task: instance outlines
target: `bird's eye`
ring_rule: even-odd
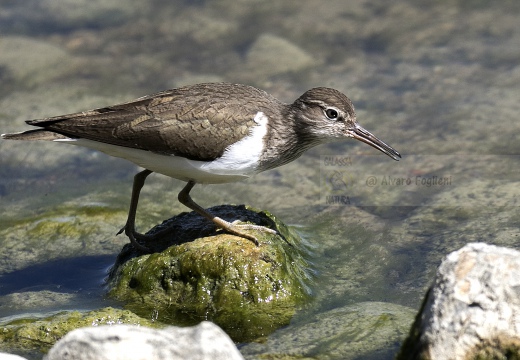
[[[336,109],[332,108],[327,108],[325,111],[325,115],[326,115],[328,119],[332,120],[336,120],[339,116],[338,111]]]

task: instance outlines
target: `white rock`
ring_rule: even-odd
[[[0,352],[0,360],[27,360],[27,359],[20,356],[11,354],[5,353]]]
[[[83,328],[72,331],[55,344],[44,359],[49,360],[157,360],[183,359],[206,360],[243,359],[233,342],[219,327],[209,322],[203,322],[196,326],[183,328],[171,327],[160,330],[136,326],[124,325]]]
[[[423,356],[437,360],[448,359],[452,360],[474,358],[477,354],[483,357],[478,358],[500,358],[509,351],[520,353],[520,252],[516,250],[479,243],[471,243],[459,250],[448,255],[439,267],[434,284],[430,290],[422,313],[413,326],[418,334],[415,339],[407,339],[401,353],[401,358],[415,358]],[[404,353],[407,348],[415,348],[412,353]]]

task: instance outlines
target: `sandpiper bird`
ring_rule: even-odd
[[[135,232],[135,219],[139,195],[147,176],[154,172],[188,182],[178,195],[179,202],[213,222],[225,231],[253,241],[258,245],[257,238],[244,230],[276,231],[262,226],[227,221],[213,215],[194,202],[189,194],[196,183],[214,184],[239,181],[260,172],[280,166],[296,159],[306,150],[316,145],[346,138],[354,138],[366,143],[397,160],[401,157],[398,152],[357,124],[354,108],[349,98],[337,90],[321,87],[310,89],[291,104],[284,104],[266,92],[250,86],[225,83],[206,83],[174,89],[143,97],[130,102],[88,111],[25,122],[41,128],[13,134],[3,134],[1,138],[16,140],[47,140],[82,146],[101,151],[107,154],[128,160],[146,169],[135,175],[129,212],[126,224],[118,233],[125,232],[136,249],[146,252],[148,248],[141,243],[151,240],[151,236]]]

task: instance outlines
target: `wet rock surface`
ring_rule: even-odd
[[[356,359],[371,358],[380,359],[392,357],[409,328],[415,313],[412,309],[394,304],[379,302],[363,302],[334,309],[323,313],[317,316],[304,319],[290,329],[282,329],[276,332],[273,338],[262,344],[255,343],[247,345],[240,350],[246,359],[256,359],[266,356],[270,358],[305,359],[314,357],[317,353],[326,358],[352,360]]]
[[[155,323],[149,320],[144,319],[129,311],[109,307],[88,312],[72,311],[65,311],[55,314],[49,314],[45,317],[39,316],[31,316],[21,317],[2,323],[0,335],[0,348],[2,351],[15,353],[32,358],[41,358],[41,354],[47,352],[55,343],[69,332],[76,329],[84,327],[94,327],[104,325],[118,325],[122,324],[139,325],[150,327],[164,327],[165,325]]]
[[[267,335],[278,328],[288,324],[298,306],[303,305],[310,294],[312,271],[310,263],[305,259],[306,251],[297,234],[268,214],[247,209],[243,206],[220,206],[207,209],[213,214],[228,220],[240,219],[260,225],[276,228],[280,235],[276,235],[253,231],[260,243],[259,247],[249,240],[215,230],[214,224],[194,213],[183,213],[152,229],[149,233],[159,232],[166,227],[173,231],[148,245],[165,249],[158,253],[136,256],[129,245],[125,247],[111,273],[108,282],[109,296],[124,303],[125,307],[144,317],[171,324],[195,324],[203,320],[211,320],[220,326],[236,341],[250,341]]]

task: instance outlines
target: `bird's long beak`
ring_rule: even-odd
[[[394,159],[398,161],[402,156],[394,149],[362,127],[356,124],[354,128],[350,130],[350,134],[353,138],[361,141],[379,150]]]

